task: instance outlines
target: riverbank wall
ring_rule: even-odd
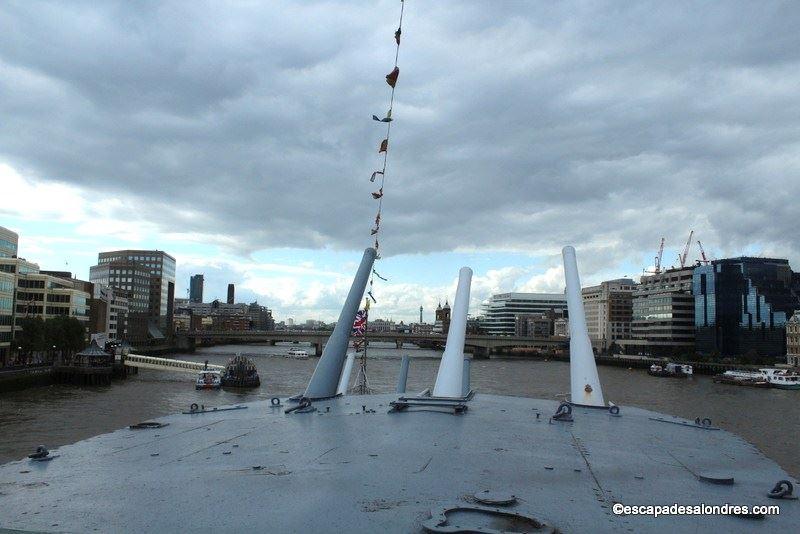
[[[23,366],[0,369],[0,392],[12,391],[51,384],[53,380],[53,366],[48,364],[37,366]]]
[[[677,358],[671,359],[621,355],[621,356],[599,355],[594,357],[597,365],[643,369],[648,369],[652,364],[663,365],[668,362],[691,365],[695,374],[712,375],[722,373],[728,370],[756,370],[767,367],[775,367],[778,363],[767,363],[758,365],[714,362],[701,362]],[[491,354],[490,359],[551,360],[569,362],[569,352],[539,353],[520,351]]]

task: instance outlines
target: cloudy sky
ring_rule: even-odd
[[[635,277],[652,264],[661,236],[667,239],[664,264],[674,264],[691,228],[712,258],[745,254],[787,257],[800,269],[800,97],[800,2],[546,2],[406,0],[384,207],[379,272],[391,281],[376,286],[374,316],[412,320],[424,305],[428,321],[439,298],[452,298],[459,266],[474,268],[472,312],[493,292],[563,290],[560,247],[575,244],[584,285],[624,275]],[[0,16],[0,224],[20,233],[20,254],[48,269],[67,269],[86,279],[99,251],[120,248],[159,248],[178,259],[177,294],[184,296],[190,274],[205,273],[207,300],[224,296],[226,283],[236,282],[239,299],[272,306],[278,319],[334,319],[369,235],[375,209],[369,177],[380,161],[376,150],[385,130],[369,118],[386,112],[390,90],[383,78],[393,66],[399,1],[271,2],[1,2]],[[696,242],[688,257],[698,258]]]

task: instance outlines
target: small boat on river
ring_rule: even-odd
[[[260,378],[254,362],[250,359],[240,355],[237,355],[230,359],[226,366],[222,379],[222,386],[226,387],[255,388],[260,386]]]
[[[667,363],[666,365],[652,364],[647,372],[652,376],[679,378],[685,378],[693,375],[693,369],[691,365],[674,363]]]
[[[730,370],[714,376],[712,381],[719,383],[734,385],[753,387],[766,388],[771,387],[765,376],[762,373],[754,371]]]
[[[781,389],[796,390],[800,390],[800,374],[795,371],[787,369],[766,368],[764,369],[759,369],[759,371],[765,378],[771,387]]]
[[[308,359],[309,355],[307,351],[299,349],[293,348],[287,352],[287,357],[297,359]]]
[[[221,371],[205,369],[199,373],[196,383],[196,390],[205,389],[220,389],[221,385]]]

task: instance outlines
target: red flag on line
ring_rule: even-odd
[[[399,74],[399,69],[398,67],[394,67],[394,69],[387,75],[386,76],[386,80],[389,85],[393,88],[394,88],[398,78]]]
[[[388,139],[383,139],[380,145],[379,152],[379,153],[386,152],[387,152],[388,148]]]

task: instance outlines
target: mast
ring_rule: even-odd
[[[367,356],[368,338],[367,334],[368,330],[368,323],[369,301],[368,297],[365,301],[365,319],[364,332],[362,340],[363,345],[363,349],[360,361],[360,366],[355,385],[352,392],[359,395],[367,395],[373,393],[369,383],[366,371],[367,363]]]

